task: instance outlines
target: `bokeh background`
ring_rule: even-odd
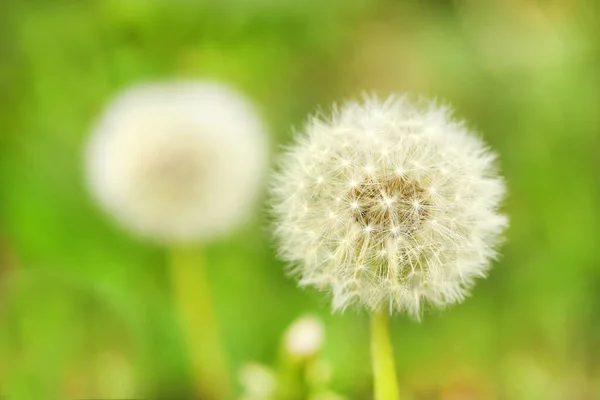
[[[230,83],[256,102],[269,126],[274,154],[291,139],[292,127],[300,128],[308,112],[366,91],[378,93],[409,92],[447,100],[497,150],[510,193],[504,209],[512,221],[501,258],[465,303],[442,312],[427,312],[420,323],[397,315],[392,324],[401,388],[406,399],[545,399],[600,399],[600,63],[600,3],[593,0],[446,0],[429,1],[355,0],[92,0],[84,1],[2,0],[0,10],[0,393],[31,398],[146,398],[189,399],[195,396],[187,355],[176,320],[164,249],[127,236],[97,209],[85,188],[81,155],[91,126],[107,102],[120,90],[140,81],[209,77]],[[251,223],[228,237],[204,246],[216,313],[231,360],[232,375],[250,361],[273,365],[277,363],[281,334],[294,319],[309,311],[325,321],[327,337],[322,355],[333,367],[332,389],[352,400],[372,398],[366,314],[355,310],[332,316],[326,296],[297,288],[274,255],[265,200],[256,209]]]

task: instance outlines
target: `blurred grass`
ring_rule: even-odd
[[[335,100],[357,96],[361,91],[421,93],[449,101],[499,153],[510,196],[505,208],[512,222],[501,258],[486,281],[479,282],[470,300],[445,312],[427,314],[420,324],[401,318],[394,319],[394,336],[402,388],[417,399],[450,399],[463,393],[486,399],[594,399],[600,397],[600,298],[599,294],[600,187],[600,72],[599,5],[592,1],[365,1],[203,1],[12,1],[0,3],[0,270],[2,274],[5,343],[0,372],[19,374],[18,380],[0,378],[1,388],[46,374],[48,390],[65,391],[65,381],[88,382],[85,375],[97,354],[125,354],[135,366],[136,389],[147,396],[184,397],[192,392],[186,357],[172,310],[163,250],[127,237],[98,211],[86,193],[81,165],[87,132],[105,103],[119,90],[135,82],[176,77],[210,77],[229,81],[257,101],[271,128],[274,152],[291,138],[291,126],[300,127],[306,114]],[[328,337],[325,354],[335,366],[334,387],[351,398],[370,398],[366,316],[354,312],[331,316],[327,299],[318,293],[298,290],[275,258],[263,205],[247,228],[208,247],[209,277],[214,285],[215,305],[235,367],[252,360],[274,362],[281,332],[300,314],[310,310],[325,318]],[[102,389],[72,385],[70,390],[82,397]],[[20,368],[10,365],[16,351]]]

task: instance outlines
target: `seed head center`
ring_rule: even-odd
[[[430,206],[426,191],[417,181],[403,176],[375,176],[367,179],[354,186],[348,193],[348,198],[355,221],[365,228],[369,227],[369,232],[378,233],[389,233],[393,235],[403,234],[407,236],[412,235],[429,215]]]
[[[149,197],[170,203],[179,204],[183,201],[194,200],[198,181],[201,177],[205,169],[204,165],[206,161],[198,156],[199,150],[192,145],[183,146],[176,143],[168,143],[154,153],[141,155],[146,158],[145,163],[140,163],[137,173],[136,185],[140,191]]]

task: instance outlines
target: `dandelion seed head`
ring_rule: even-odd
[[[246,99],[232,89],[217,83],[207,82],[177,82],[140,85],[127,90],[116,98],[106,109],[94,129],[87,148],[87,177],[90,190],[101,206],[127,229],[142,236],[164,242],[182,242],[210,238],[225,232],[239,224],[246,216],[258,192],[266,155],[266,137],[263,125],[253,107]]]
[[[291,272],[300,279],[300,285],[310,285],[331,292],[334,309],[342,309],[359,304],[369,310],[386,310],[402,312],[419,317],[425,304],[441,307],[464,299],[477,277],[485,276],[508,221],[498,210],[504,195],[505,187],[495,165],[495,155],[464,123],[453,118],[449,109],[432,102],[413,102],[409,98],[392,96],[386,99],[367,98],[361,102],[349,102],[334,111],[332,117],[312,117],[297,141],[282,158],[279,171],[274,176],[271,189],[276,219],[276,232],[282,256],[291,263]],[[308,184],[299,191],[295,182],[297,170],[309,170],[308,176],[324,178],[319,184]],[[297,212],[295,204],[308,204],[309,211],[302,214]],[[331,212],[336,218],[326,218]]]

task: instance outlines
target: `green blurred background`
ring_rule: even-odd
[[[94,205],[84,186],[81,156],[90,127],[110,98],[122,89],[137,82],[181,77],[216,78],[237,87],[258,104],[271,130],[273,154],[291,139],[292,127],[300,128],[308,112],[366,91],[379,93],[408,92],[446,99],[497,151],[510,190],[505,209],[511,221],[507,242],[488,279],[478,283],[470,300],[442,312],[427,312],[420,324],[398,315],[393,322],[393,335],[402,391],[407,399],[600,399],[600,116],[600,3],[593,0],[506,1],[276,0],[47,0],[1,0],[0,13],[0,393],[46,398],[132,397],[186,399],[195,396],[188,359],[175,316],[164,249],[133,239],[114,226]],[[308,311],[324,318],[327,335],[323,355],[334,367],[332,387],[350,399],[371,399],[371,379],[366,315],[356,310],[332,316],[326,296],[297,288],[275,256],[268,228],[267,205],[257,206],[252,223],[228,237],[205,247],[216,312],[230,356],[232,375],[250,360],[271,365],[277,361],[281,334],[294,319]]]

